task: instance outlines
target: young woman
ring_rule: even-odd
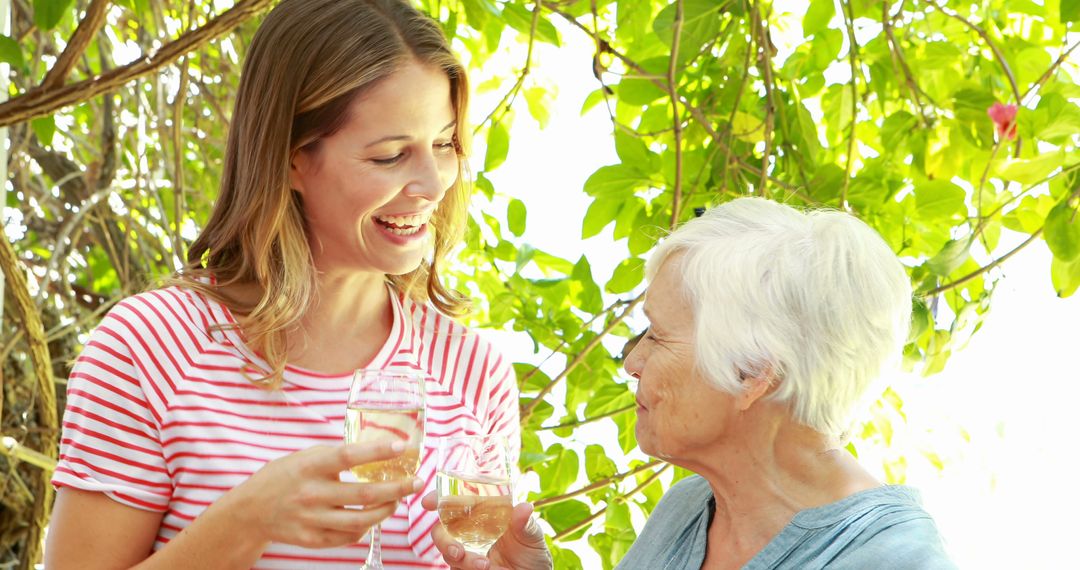
[[[455,433],[501,433],[518,442],[517,391],[509,363],[487,343],[446,316],[461,313],[465,300],[443,284],[439,266],[462,233],[468,194],[464,166],[468,80],[436,23],[400,0],[284,0],[267,16],[249,47],[232,116],[220,195],[210,220],[191,248],[188,267],[169,285],[119,302],[91,336],[70,377],[60,461],[53,483],[59,488],[46,551],[47,568],[358,568],[367,554],[366,531],[382,520],[383,561],[387,568],[447,567],[429,537],[438,516],[421,508],[417,492],[434,486],[434,439]],[[353,369],[419,369],[427,373],[427,440],[417,480],[363,485],[343,470],[401,452],[388,446],[341,446],[347,394]]]

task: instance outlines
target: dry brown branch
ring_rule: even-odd
[[[273,0],[240,0],[236,5],[201,27],[186,33],[154,53],[126,65],[103,73],[97,77],[49,89],[35,88],[0,104],[0,126],[9,126],[51,113],[68,106],[86,101],[96,96],[113,90],[120,86],[172,63],[184,55],[199,48],[209,42],[228,33],[255,15],[268,8]]]
[[[56,63],[51,67],[42,81],[39,88],[47,91],[62,85],[80,57],[85,51],[94,37],[104,25],[110,1],[106,0],[92,0],[79,24]]]

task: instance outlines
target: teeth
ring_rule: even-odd
[[[432,213],[428,212],[423,214],[418,214],[407,216],[376,216],[377,219],[385,223],[400,227],[412,227],[424,225],[429,219]]]
[[[412,227],[408,229],[401,229],[390,227],[386,227],[385,229],[390,232],[396,235],[402,236],[406,236],[413,235],[419,232],[422,226],[418,226],[416,227]]]

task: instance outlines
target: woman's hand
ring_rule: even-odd
[[[286,543],[309,548],[327,548],[351,544],[361,540],[371,527],[392,515],[400,499],[417,491],[422,487],[422,481],[416,478],[384,483],[341,482],[339,473],[357,465],[391,458],[400,454],[404,449],[402,441],[382,444],[354,444],[335,446],[319,446],[299,451],[269,462],[246,481],[225,495],[211,507],[232,508],[243,528],[250,528],[262,541]]]
[[[453,570],[551,570],[553,566],[552,557],[547,548],[542,530],[532,518],[533,506],[527,502],[515,506],[511,516],[510,528],[489,550],[487,557],[467,552],[461,544],[452,538],[441,524],[435,525],[431,534],[436,547]],[[426,510],[437,511],[437,498],[435,493],[430,493],[422,499],[422,505]]]

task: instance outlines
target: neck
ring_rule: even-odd
[[[701,475],[709,482],[716,501],[716,508],[710,528],[710,548],[716,541],[725,545],[725,549],[744,553],[747,560],[759,551],[786,526],[799,511],[837,501],[856,492],[881,485],[854,461],[850,454],[831,438],[793,421],[784,406],[761,401],[741,416],[730,440],[726,438],[699,455],[703,459],[682,465]]]

